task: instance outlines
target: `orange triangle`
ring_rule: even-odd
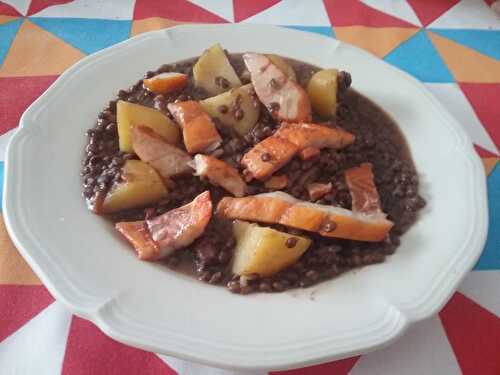
[[[431,32],[427,31],[428,35],[444,60],[449,69],[453,75],[456,81],[460,82],[481,83],[491,83],[500,82],[500,62],[492,58],[486,56],[472,49],[440,36]]]
[[[13,20],[19,18],[19,17],[3,15],[0,15],[0,24],[3,24]]]
[[[131,32],[131,36],[133,36],[146,32],[161,29],[167,28],[178,25],[185,24],[188,22],[180,22],[164,18],[156,17],[149,18],[140,20],[134,20],[132,25]]]
[[[41,282],[18,252],[11,241],[5,228],[3,217],[0,214],[0,285],[3,284],[40,285]]]
[[[47,31],[35,25],[26,19],[21,26],[11,46],[8,54],[0,71],[0,77],[13,76],[57,75],[61,73],[76,62],[85,56],[83,53],[66,43]]]
[[[500,159],[500,158],[494,157],[490,157],[486,158],[483,158],[481,159],[484,165],[486,173],[486,175],[489,175],[493,170],[497,164]]]
[[[337,39],[360,47],[382,58],[402,43],[418,32],[418,28],[383,27],[378,28],[361,26],[348,26],[344,27],[334,27],[335,35]]]

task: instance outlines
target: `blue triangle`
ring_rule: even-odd
[[[487,178],[488,192],[489,220],[489,230],[486,244],[482,253],[482,254],[474,268],[474,270],[500,270],[500,188],[500,163],[499,162]]]
[[[0,25],[0,65],[2,65],[7,54],[19,28],[24,19],[20,18]]]
[[[421,30],[386,56],[384,60],[409,73],[418,79],[425,82],[455,82],[448,69],[424,31]]]
[[[303,31],[316,33],[328,36],[334,38],[335,36],[334,32],[332,27],[316,26],[284,26],[288,28],[289,28]]]
[[[93,53],[127,39],[129,36],[131,25],[131,21],[127,20],[110,20],[94,19],[72,18],[35,18],[29,18],[32,22],[55,35],[69,44],[87,54]]]
[[[452,29],[431,29],[432,32],[452,40],[456,42],[471,48],[481,53],[500,60],[500,30],[470,30],[462,29],[458,30]]]

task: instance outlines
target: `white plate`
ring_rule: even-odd
[[[362,50],[326,37],[277,27],[244,25],[199,25],[178,27],[144,34],[83,59],[62,75],[22,116],[21,127],[8,146],[4,203],[7,227],[14,243],[52,294],[75,313],[96,323],[105,333],[119,341],[149,350],[221,367],[245,369],[271,369],[296,367],[358,354],[380,347],[396,339],[414,322],[437,313],[478,258],[487,233],[487,209],[485,179],[482,166],[463,130],[418,81]],[[280,294],[233,295],[223,288],[210,286],[156,264],[138,261],[133,251],[115,232],[109,223],[88,211],[80,194],[81,186],[79,171],[85,143],[85,130],[92,126],[100,109],[118,90],[135,82],[146,71],[167,63],[198,55],[216,41],[232,52],[256,51],[277,53],[324,67],[338,67],[351,71],[355,88],[385,109],[398,123],[407,139],[422,182],[422,193],[428,203],[418,221],[402,239],[402,246],[385,263],[366,267],[306,290],[293,290]]]

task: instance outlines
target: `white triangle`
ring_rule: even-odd
[[[362,356],[356,363],[349,373],[349,375],[389,375],[412,374],[460,374],[461,372],[455,356],[447,338],[446,334],[438,317],[433,317],[431,319],[415,324],[405,335],[392,345],[384,349],[368,354]]]
[[[495,144],[481,123],[467,99],[456,83],[426,83],[426,85],[429,89],[441,103],[457,120],[468,134],[473,142],[478,145],[494,154],[499,155],[499,151]]]
[[[233,0],[189,0],[190,2],[199,6],[225,19],[230,22],[234,22],[234,15]]]
[[[1,368],[0,372],[3,374],[36,374],[40,375],[49,374],[60,374],[61,372],[72,315],[69,311],[58,302],[54,302],[17,331],[0,343],[0,358]]]
[[[322,0],[311,0],[307,1],[297,0],[283,0],[260,13],[259,13],[241,22],[247,23],[274,24],[286,26],[331,26],[324,4]]]
[[[17,128],[14,128],[1,135],[0,136],[0,161],[4,161],[5,159],[5,154],[8,142],[10,141],[10,139],[15,132]]]
[[[76,18],[90,18],[116,20],[132,20],[133,15],[135,0],[76,0],[67,4],[50,6],[34,15],[37,17],[53,17]]]
[[[412,7],[408,4],[406,0],[361,0],[362,2],[371,7],[385,13],[408,22],[414,25],[419,26],[423,26],[414,11]]]
[[[208,366],[186,361],[173,357],[162,355],[157,354],[159,358],[163,360],[168,366],[175,370],[178,374],[201,375],[267,375],[267,372],[243,372],[239,371],[222,369]]]
[[[431,23],[427,28],[475,29],[496,30],[500,30],[500,21],[498,15],[487,5],[485,1],[469,0],[463,0],[448,10],[442,15]]]
[[[497,316],[500,317],[500,294],[499,290],[500,280],[500,270],[493,270],[489,271],[476,271],[470,272],[460,286],[459,291],[477,303]]]
[[[31,0],[2,0],[2,2],[4,2],[10,5],[17,10],[20,14],[25,15],[27,14]]]

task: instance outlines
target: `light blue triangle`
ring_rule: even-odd
[[[289,28],[303,31],[316,33],[328,36],[334,38],[335,36],[334,32],[332,27],[314,26],[286,26],[285,24],[285,27]]]
[[[401,69],[409,73],[418,79],[425,82],[454,82],[453,77],[446,66],[444,62],[423,30],[420,31],[399,46],[385,57],[384,60]]]
[[[7,54],[14,39],[19,28],[24,19],[20,18],[0,25],[0,65],[2,65]]]
[[[471,48],[481,53],[496,59],[500,61],[500,30],[476,30],[458,29],[460,30],[452,29],[431,29],[431,31],[439,35]]]
[[[40,18],[34,17],[29,19],[37,25],[50,32],[74,47],[86,54],[90,54],[120,42],[128,38],[131,26],[131,21],[127,20],[110,20],[94,19],[72,18]]]
[[[487,178],[488,190],[489,222],[489,230],[486,244],[480,258],[474,268],[474,270],[500,270],[500,187],[500,163],[499,162]]]

